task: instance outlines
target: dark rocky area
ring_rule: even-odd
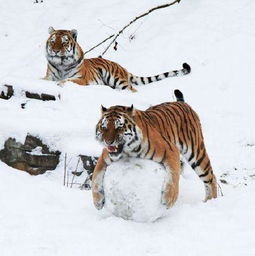
[[[15,138],[10,138],[5,141],[4,148],[0,152],[0,160],[4,162],[8,165],[14,168],[28,172],[32,175],[36,175],[41,174],[49,170],[54,170],[59,163],[60,151],[53,151],[49,150],[48,146],[43,143],[40,138],[31,135],[27,135],[24,143],[17,142]]]

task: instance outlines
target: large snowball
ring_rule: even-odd
[[[106,171],[104,181],[105,203],[105,209],[115,215],[127,220],[133,220],[139,222],[151,222],[162,216],[166,211],[166,207],[161,204],[161,194],[164,186],[166,175],[165,169],[159,164],[153,161],[135,158],[127,158],[129,159],[120,160],[111,164]]]

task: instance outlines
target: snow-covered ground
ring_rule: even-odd
[[[6,256],[25,255],[57,255],[154,255],[255,255],[255,202],[254,195],[255,153],[254,86],[255,2],[251,0],[203,0],[183,1],[179,4],[153,13],[131,26],[119,39],[118,51],[109,50],[104,57],[117,62],[136,75],[152,75],[181,67],[182,62],[190,63],[193,72],[188,76],[167,79],[157,83],[138,87],[138,93],[113,90],[104,86],[80,87],[71,83],[62,88],[51,82],[41,80],[47,70],[44,50],[48,27],[78,30],[78,41],[85,51],[109,35],[116,32],[136,16],[165,1],[128,0],[89,1],[75,0],[53,0],[35,4],[30,0],[8,1],[0,0],[0,68],[0,84],[13,84],[17,88],[59,95],[62,99],[55,102],[44,102],[27,99],[18,93],[8,101],[0,100],[0,149],[7,137],[14,136],[22,142],[28,132],[42,137],[51,147],[67,154],[70,164],[70,170],[77,164],[77,154],[99,155],[102,147],[94,140],[94,128],[100,114],[100,105],[110,106],[115,104],[132,105],[143,110],[151,105],[171,100],[173,89],[178,88],[183,91],[186,100],[200,114],[206,144],[217,178],[226,180],[227,184],[221,184],[224,196],[204,204],[202,200],[204,195],[203,186],[191,169],[187,167],[181,179],[179,200],[166,216],[153,223],[137,223],[110,216],[104,212],[98,212],[93,206],[90,192],[63,187],[63,158],[57,170],[35,177],[15,170],[0,162],[0,255]],[[104,45],[86,55],[92,57],[100,55],[106,46]],[[26,102],[26,109],[21,109],[20,105]],[[134,40],[128,40],[131,35],[135,36]]]

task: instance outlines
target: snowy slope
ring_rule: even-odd
[[[213,0],[203,0],[183,1],[178,5],[155,12],[134,24],[120,38],[118,51],[109,50],[104,57],[116,61],[136,75],[151,75],[178,68],[184,61],[192,65],[192,73],[185,77],[168,79],[150,85],[138,87],[138,93],[134,94],[99,86],[79,87],[69,82],[63,89],[54,83],[40,80],[46,70],[44,50],[48,27],[69,29],[74,28],[78,30],[78,41],[85,51],[119,29],[136,16],[165,1],[128,0],[86,1],[58,0],[46,1],[40,4],[33,4],[33,0],[7,1],[0,0],[0,55],[0,84],[14,84],[19,88],[60,95],[62,99],[56,102],[41,102],[24,98],[19,94],[7,101],[0,100],[0,149],[11,134],[22,142],[28,132],[42,137],[50,146],[68,154],[69,158],[76,159],[78,154],[100,154],[101,147],[94,139],[94,128],[100,114],[100,105],[129,104],[144,110],[150,105],[172,100],[172,90],[178,88],[182,90],[186,100],[199,113],[203,127],[206,144],[216,175],[223,175],[229,184],[221,185],[225,196],[206,204],[201,203],[203,196],[203,186],[188,166],[181,180],[180,198],[166,217],[154,223],[142,224],[129,222],[97,212],[92,205],[91,193],[62,187],[62,162],[56,172],[37,177],[32,177],[14,170],[0,162],[0,249],[1,255],[109,255],[179,255],[255,255],[254,238],[255,222],[254,177],[255,135],[254,106],[253,99],[255,94],[253,68],[255,36],[255,2],[251,0]],[[103,52],[105,45],[89,53],[87,57],[95,57]],[[21,109],[19,104],[27,102],[25,110]],[[135,39],[130,41],[129,36],[135,34]]]
[[[225,189],[226,195],[222,198],[203,204],[200,197],[201,188],[197,187],[195,181],[182,180],[180,198],[167,216],[154,223],[137,223],[106,215],[102,213],[98,214],[92,205],[90,193],[85,193],[78,190],[64,188],[63,186],[52,181],[46,176],[34,177],[13,170],[1,163],[0,182],[0,200],[1,204],[0,223],[1,228],[0,235],[0,241],[1,255],[6,256],[25,255],[29,256],[40,255],[56,256],[65,255],[138,255],[183,255],[254,255],[254,200],[253,195],[255,186],[241,187],[234,189]]]

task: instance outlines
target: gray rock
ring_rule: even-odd
[[[36,175],[44,173],[48,170],[54,170],[58,164],[59,160],[60,152],[58,151],[50,151],[47,145],[43,144],[40,138],[31,135],[27,135],[24,144],[17,142],[15,138],[10,138],[5,141],[4,148],[0,152],[0,160],[4,162],[11,167],[25,171],[32,175]]]
[[[88,171],[87,172],[88,174],[92,174],[97,162],[98,158],[98,157],[84,155],[80,155],[80,157],[82,161],[84,169]]]
[[[84,155],[80,155],[81,161],[82,159],[84,169],[86,170],[88,175],[85,181],[82,185],[81,188],[86,190],[90,190],[92,185],[92,175],[98,159],[98,157]]]

